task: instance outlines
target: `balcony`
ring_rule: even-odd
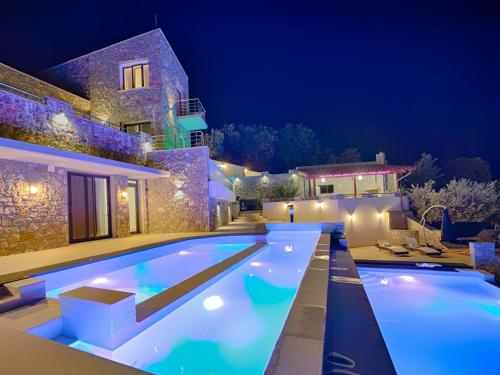
[[[152,146],[153,150],[164,150],[184,148],[195,147],[199,147],[204,145],[204,139],[203,132],[199,131],[192,131],[188,132],[177,132],[167,133],[163,135],[159,135],[153,136]]]
[[[201,102],[197,97],[193,99],[181,100],[177,102],[177,122],[180,127],[187,132],[198,130],[203,130],[208,128],[207,124],[205,120],[205,110]]]

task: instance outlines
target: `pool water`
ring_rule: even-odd
[[[135,303],[139,303],[200,272],[253,245],[255,242],[229,243],[216,243],[217,239],[207,239],[204,241],[200,240],[201,244],[181,247],[175,251],[168,254],[123,267],[123,264],[110,268],[106,268],[101,272],[80,272],[81,276],[74,280],[69,281],[48,290],[47,297],[58,298],[59,294],[83,286],[87,286],[135,293]],[[48,275],[39,277],[52,281],[62,278],[59,273],[73,274],[72,269],[59,272],[54,272]],[[114,262],[112,258],[101,262]],[[135,253],[124,257],[136,257]],[[156,249],[158,254],[164,249]],[[85,270],[86,265],[78,268]]]
[[[244,263],[159,321],[112,352],[78,341],[71,344],[72,347],[111,359],[155,374],[210,375],[260,375],[264,372],[294,299],[319,237],[320,232],[272,232],[268,237],[268,245]]]
[[[491,374],[500,372],[500,289],[476,277],[460,276],[456,273],[413,271],[361,268],[359,272],[371,305],[398,374],[402,375],[439,374]]]

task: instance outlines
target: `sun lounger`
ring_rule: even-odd
[[[442,253],[438,250],[427,246],[420,246],[415,238],[406,238],[405,241],[406,241],[406,245],[405,247],[410,250],[413,250],[421,252],[422,254],[429,255],[435,255],[440,256],[441,254]]]
[[[381,248],[382,249],[387,250],[391,252],[395,255],[408,255],[409,251],[403,247],[401,246],[396,245],[392,245],[389,241],[385,240],[377,240],[377,247]]]

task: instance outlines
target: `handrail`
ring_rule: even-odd
[[[44,97],[36,95],[31,93],[9,85],[2,82],[0,82],[0,89],[2,90],[13,94],[24,98],[30,100],[46,105],[48,100]]]
[[[99,118],[90,114],[78,111],[79,110],[74,110],[73,113],[77,116],[85,119],[90,121],[107,127],[112,128],[119,130],[121,130],[120,126],[116,124]]]
[[[189,132],[169,132],[165,134],[152,136],[152,145],[154,150],[163,150],[184,148],[197,147],[204,146],[204,137],[202,131],[193,131]]]
[[[186,116],[198,114],[204,116],[206,112],[199,98],[194,98],[190,99],[180,100],[177,103],[177,116]]]

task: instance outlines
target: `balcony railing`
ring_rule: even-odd
[[[153,141],[152,145],[154,150],[163,150],[196,147],[204,146],[204,137],[203,132],[199,131],[192,131],[190,132],[175,132],[169,133],[162,135],[157,135],[152,137]]]
[[[0,82],[0,90],[5,91],[10,93],[42,104],[45,105],[47,104],[47,99],[44,97],[39,96],[25,91],[12,86],[8,85],[4,83]]]
[[[181,116],[200,115],[204,117],[206,112],[201,102],[198,98],[192,98],[194,99],[181,100],[177,102],[177,116]]]

